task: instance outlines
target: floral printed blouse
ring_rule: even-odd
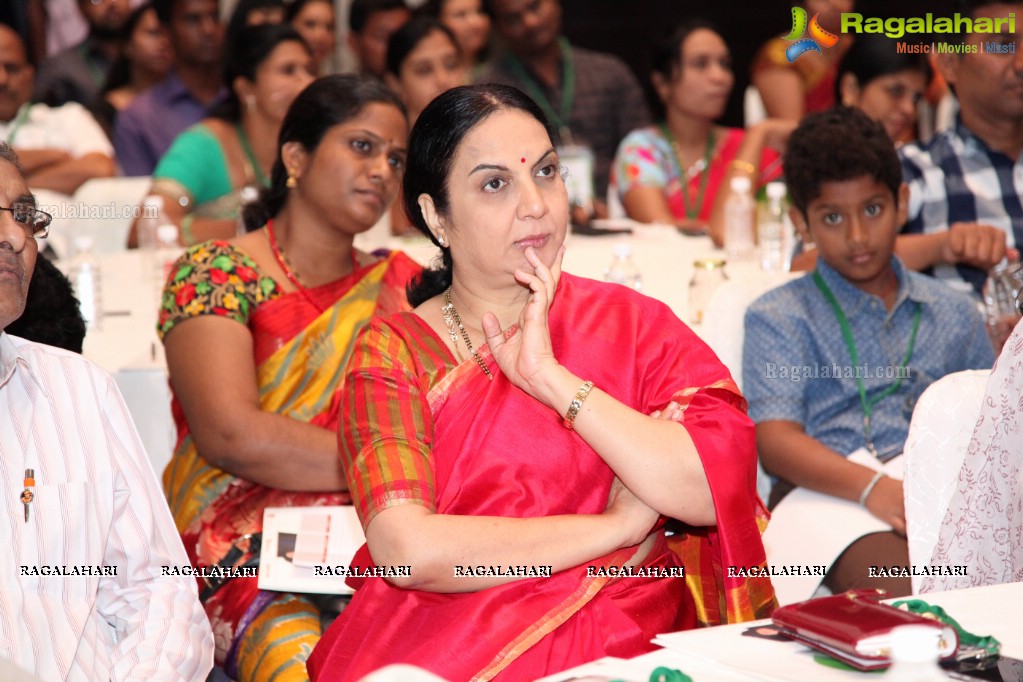
[[[261,272],[249,256],[226,241],[210,241],[190,247],[172,266],[161,300],[157,330],[161,340],[179,322],[203,315],[216,315],[230,318],[247,325],[252,314],[259,305],[279,297],[281,293],[276,282]]]

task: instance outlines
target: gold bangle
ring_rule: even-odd
[[[579,388],[570,404],[563,421],[563,426],[572,431],[574,427],[574,422],[583,404],[594,385],[592,381],[585,381]]]
[[[756,173],[756,166],[750,162],[739,159],[733,159],[729,165],[732,169],[744,172],[751,176]]]

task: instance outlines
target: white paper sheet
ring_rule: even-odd
[[[329,575],[338,572],[338,568],[347,568],[365,539],[357,514],[353,506],[325,506],[321,507],[301,507],[267,508],[264,512],[263,528],[258,585],[260,589],[269,590],[326,594],[350,594],[354,591],[345,584],[345,576]]]

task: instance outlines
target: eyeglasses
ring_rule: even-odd
[[[52,218],[50,214],[36,209],[32,204],[21,203],[8,207],[0,207],[0,211],[10,211],[15,221],[25,230],[27,237],[37,239],[46,237]]]

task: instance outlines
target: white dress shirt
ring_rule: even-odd
[[[100,153],[113,157],[114,149],[103,130],[89,111],[75,101],[57,107],[52,107],[39,103],[25,103],[9,122],[0,122],[0,140],[5,140],[16,150],[31,150],[53,148],[62,150],[74,158],[79,158],[91,153]]]
[[[160,487],[116,386],[108,374],[74,354],[0,333],[0,479],[4,492],[0,544],[9,558],[0,563],[0,656],[48,681],[96,682],[129,680],[202,682],[212,668],[213,636],[198,596],[194,577],[164,575],[163,567],[189,564]],[[26,469],[34,469],[34,494],[26,523],[21,495]],[[77,571],[94,575],[51,575]]]

